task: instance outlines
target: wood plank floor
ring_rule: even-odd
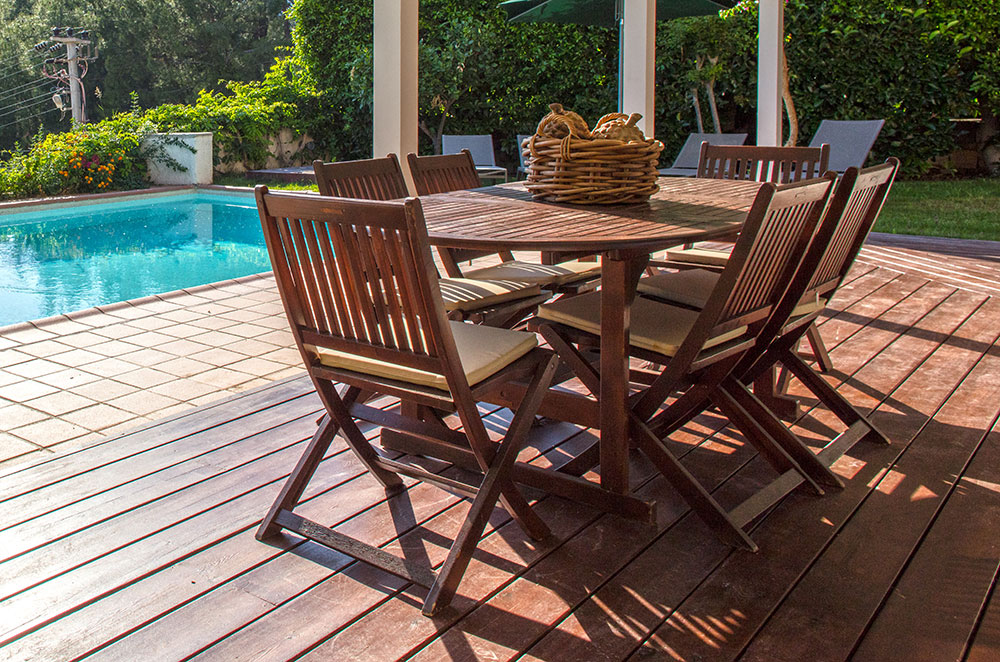
[[[753,527],[758,554],[731,550],[717,540],[641,457],[633,457],[634,489],[659,504],[655,526],[634,523],[552,497],[542,497],[537,506],[556,536],[549,544],[535,545],[498,509],[452,606],[432,621],[420,615],[422,589],[293,535],[262,544],[252,534],[313,430],[321,407],[304,380],[280,382],[77,452],[0,476],[0,660],[626,660],[1000,660],[1000,347],[1000,257],[994,245],[879,239],[872,242],[823,319],[821,331],[837,367],[829,378],[851,401],[866,409],[891,438],[889,447],[862,442],[835,465],[847,488],[820,497],[794,492]],[[343,443],[335,443],[306,495],[305,514],[389,550],[404,544],[439,565],[469,502],[416,481],[390,502]],[[738,502],[769,476],[768,469],[724,421],[709,413],[671,437],[686,466],[724,502]],[[523,457],[541,465],[559,464],[592,440],[592,433],[559,422],[537,425]],[[794,429],[818,449],[842,428],[828,412],[803,395],[808,410]],[[483,410],[495,428],[503,429],[510,412]]]

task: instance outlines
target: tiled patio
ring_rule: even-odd
[[[254,276],[125,303],[120,303],[0,330],[0,468],[37,461],[54,452],[63,452],[103,440],[144,423],[176,415],[197,406],[302,372],[271,277]]]
[[[71,453],[0,470],[0,660],[500,660],[873,660],[992,662],[1000,658],[1000,337],[1000,245],[983,242],[923,242],[875,237],[820,325],[836,366],[829,381],[889,433],[890,447],[862,442],[834,465],[847,487],[820,498],[796,492],[753,525],[760,553],[733,551],[719,542],[640,456],[632,458],[637,492],[658,502],[656,526],[641,525],[541,494],[538,507],[556,537],[534,545],[497,509],[454,605],[432,621],[418,614],[422,590],[292,535],[259,544],[252,533],[314,428],[320,407],[304,378],[282,380]],[[417,482],[389,501],[342,442],[333,446],[302,506],[311,516],[367,541],[392,547],[407,539],[436,564],[469,502]],[[725,502],[741,500],[761,478],[764,465],[725,421],[707,413],[671,438],[681,461]],[[522,460],[556,465],[593,437],[590,431],[550,421],[535,428]],[[267,281],[245,283],[198,305],[225,305],[236,313],[266,302]],[[816,447],[839,429],[828,411],[814,406],[793,428]],[[58,452],[83,443],[83,435],[54,448]],[[128,362],[124,375],[151,367]],[[126,320],[156,319],[177,309]]]

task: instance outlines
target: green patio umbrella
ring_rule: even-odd
[[[512,23],[533,22],[543,22],[599,26],[619,29],[620,46],[623,36],[622,31],[622,3],[626,0],[508,0],[499,4],[507,13],[508,21]],[[734,0],[658,0],[656,4],[656,20],[666,20],[690,16],[709,15],[731,7]],[[619,52],[619,110],[621,110],[622,100],[621,78],[623,65],[621,46]]]

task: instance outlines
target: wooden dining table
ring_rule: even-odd
[[[547,416],[584,423],[600,428],[600,487],[609,494],[624,495],[629,491],[628,456],[629,445],[628,422],[630,386],[629,373],[629,313],[639,279],[648,262],[650,254],[681,244],[729,237],[739,230],[760,186],[758,182],[661,177],[659,191],[647,202],[618,205],[570,205],[535,201],[521,182],[424,196],[420,197],[431,244],[454,248],[600,254],[602,270],[601,289],[600,392],[596,402],[589,400],[597,416],[586,417],[587,408],[563,401],[552,391],[550,406],[539,411]]]

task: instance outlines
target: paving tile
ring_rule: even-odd
[[[54,362],[39,358],[32,361],[27,361],[5,368],[6,372],[13,374],[26,379],[33,379],[56,372],[63,370],[65,366]]]
[[[266,316],[285,315],[284,306],[279,302],[273,302],[269,301],[269,302],[262,303],[251,307],[246,310],[248,310],[259,313]]]
[[[138,391],[137,387],[125,384],[109,379],[102,379],[92,383],[72,388],[73,392],[100,402],[123,396]]]
[[[191,379],[196,381],[214,386],[221,389],[228,389],[251,379],[253,377],[244,373],[223,368],[219,368],[208,372],[192,376]]]
[[[265,376],[270,381],[276,381],[296,376],[300,376],[305,374],[305,367],[300,365],[301,366],[292,366]]]
[[[201,317],[201,315],[185,308],[181,308],[167,313],[160,314],[158,317],[177,323],[185,323]]]
[[[253,377],[260,377],[287,368],[286,364],[266,360],[261,358],[253,357],[227,365],[227,368],[247,373]]]
[[[80,436],[90,431],[82,427],[57,418],[48,418],[38,422],[11,430],[10,434],[27,440],[40,446],[49,447]]]
[[[59,342],[74,348],[82,349],[107,341],[107,338],[91,331],[73,334],[66,336],[59,337]]]
[[[23,380],[25,377],[0,369],[0,386],[6,386]]]
[[[85,349],[76,349],[54,355],[49,358],[51,360],[65,366],[76,368],[96,362],[105,359],[104,355]]]
[[[259,357],[264,354],[273,352],[280,348],[272,344],[267,343],[251,338],[243,338],[238,341],[222,346],[222,349],[236,352],[251,357]]]
[[[232,326],[235,324],[232,320],[225,319],[220,317],[206,315],[193,320],[189,322],[191,325],[198,326],[207,330],[217,330]]]
[[[158,330],[171,325],[175,323],[173,321],[165,319],[159,315],[157,315],[135,320],[130,322],[130,326],[131,326],[150,331]]]
[[[103,403],[99,403],[61,416],[64,420],[92,431],[100,431],[135,419],[135,414]]]
[[[275,329],[289,329],[289,324],[284,315],[274,315],[260,318],[253,323]]]
[[[78,332],[90,330],[91,326],[69,319],[65,319],[60,321],[47,323],[39,327],[43,330],[57,335],[58,336],[63,336]]]
[[[214,366],[182,356],[180,356],[156,365],[156,369],[165,372],[174,376],[183,378],[213,369]]]
[[[220,314],[221,317],[238,322],[254,322],[257,320],[267,316],[266,314],[257,312],[247,309],[238,309],[230,312],[225,312]]]
[[[271,383],[271,380],[259,378],[256,378],[230,388],[229,391],[233,393],[241,393]]]
[[[221,348],[229,344],[243,340],[241,336],[231,334],[227,332],[214,331],[203,332],[202,334],[188,338],[187,340],[200,343],[213,348]]]
[[[138,345],[142,347],[156,347],[161,344],[175,340],[172,336],[167,335],[154,331],[149,331],[137,335],[129,337],[126,340],[130,343]]]
[[[200,327],[184,323],[176,324],[159,329],[159,332],[172,337],[180,339],[200,334],[205,332],[205,329]]]
[[[91,346],[87,351],[95,352],[107,357],[120,357],[123,355],[128,354],[143,348],[141,344],[129,342],[119,339],[114,339],[103,343]],[[132,335],[127,338],[131,339]]]
[[[64,369],[54,373],[40,377],[36,380],[61,389],[71,389],[75,387],[90,383],[100,379],[98,376],[83,371],[75,368]]]
[[[274,330],[266,334],[256,337],[256,339],[265,342],[271,343],[280,347],[294,347],[295,345],[294,339],[290,331],[286,329]]]
[[[124,373],[132,371],[136,369],[134,365],[116,358],[106,358],[102,360],[84,365],[85,371],[104,377],[115,377]]]
[[[104,429],[99,432],[106,438],[111,438],[130,433],[134,431],[144,423],[144,421],[136,416],[127,421]]]
[[[150,388],[149,391],[182,401],[190,401],[208,394],[218,392],[217,387],[190,379],[179,379]]]
[[[25,440],[0,431],[0,463],[29,453],[38,451],[39,447]]]
[[[38,342],[54,338],[57,335],[34,327],[29,327],[11,331],[4,332],[3,337],[7,340],[24,344]]]
[[[24,380],[0,387],[0,397],[15,402],[22,403],[57,391],[58,389],[47,384],[32,380]]]
[[[117,381],[143,389],[149,388],[175,379],[175,376],[150,368],[140,368],[127,373],[120,374],[115,377]]]
[[[219,315],[225,312],[232,312],[233,308],[214,301],[208,303],[191,307],[188,309],[192,312],[209,317]]]
[[[263,335],[271,333],[274,331],[269,327],[248,323],[237,323],[225,328],[225,333],[242,337],[243,338],[258,338]]]
[[[133,327],[118,320],[117,322],[94,330],[93,332],[111,339],[117,339],[126,338],[144,332],[143,330]]]
[[[159,368],[161,363],[172,360],[176,358],[174,354],[163,352],[156,349],[146,348],[127,354],[119,356],[120,359],[143,367],[154,367]]]
[[[106,404],[142,416],[153,414],[154,420],[158,415],[159,411],[179,403],[176,399],[165,396],[146,390],[141,390],[134,393],[108,401]]]
[[[208,350],[196,353],[189,356],[191,359],[204,362],[216,366],[224,366],[230,363],[244,359],[243,355],[230,351],[219,348],[213,348]]]
[[[164,343],[158,347],[159,350],[176,356],[184,357],[188,357],[194,354],[208,350],[212,348],[211,346],[193,341],[189,339],[184,338],[174,340]],[[204,333],[204,329],[199,329],[199,333]]]
[[[72,347],[64,343],[62,337],[57,340],[53,339],[22,345],[16,351],[29,355],[33,357],[42,358],[61,353],[72,349]],[[2,364],[2,359],[0,359],[0,364]]]
[[[0,351],[0,368],[15,365],[22,362],[32,360],[37,357],[30,354],[14,349],[8,349]]]
[[[48,415],[44,413],[20,404],[12,404],[5,406],[0,406],[0,431],[9,430],[46,419]]]
[[[301,365],[302,361],[301,355],[297,349],[289,347],[281,347],[271,352],[258,354],[260,358],[281,363],[290,366],[296,366]]]
[[[222,399],[231,395],[225,391],[217,390],[212,393],[204,395],[189,401],[189,404],[200,407],[217,402]]]
[[[152,315],[156,311],[148,310],[141,306],[134,306],[130,305],[124,307],[116,308],[105,311],[110,315],[126,320],[131,320]]]
[[[5,338],[0,335],[0,351],[8,349],[19,345],[20,343]]]
[[[146,312],[158,314],[166,313],[180,309],[182,306],[175,302],[167,300],[155,300],[157,301],[145,302],[136,306]]]
[[[280,298],[276,290],[270,289],[265,289],[245,295],[245,298],[255,300],[253,301],[270,302],[279,301]]]
[[[68,412],[74,411],[91,405],[95,402],[90,399],[68,391],[61,390],[54,393],[27,401],[24,404],[29,407],[42,411],[53,416],[60,416]]]
[[[158,411],[153,419],[155,421],[160,419],[178,415],[196,408],[196,406],[187,402],[181,402]]]

